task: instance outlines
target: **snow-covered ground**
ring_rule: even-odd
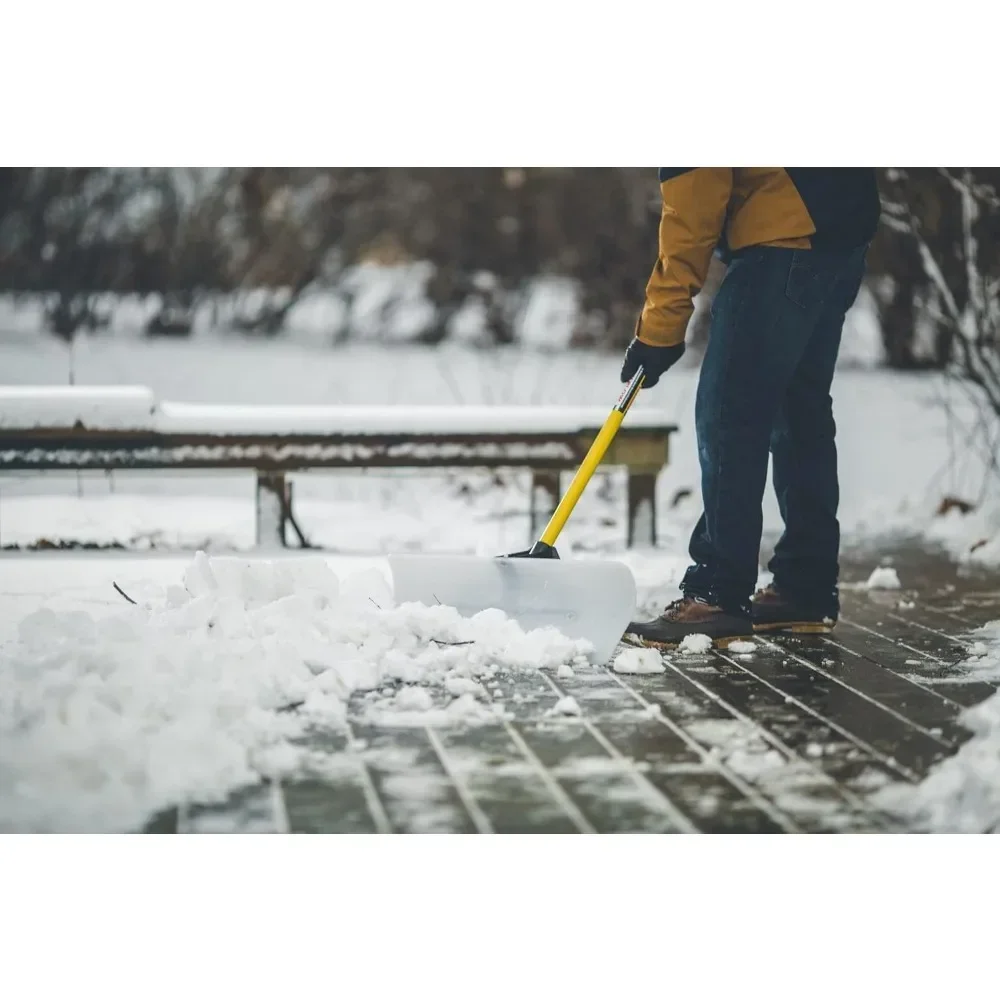
[[[308,537],[338,554],[210,564],[192,552],[249,549],[254,533],[250,476],[10,476],[0,479],[0,545],[28,545],[42,538],[189,551],[176,555],[0,555],[0,827],[7,829],[119,829],[136,825],[157,809],[181,799],[218,798],[262,774],[281,774],[302,763],[294,741],[310,723],[337,724],[351,691],[369,690],[368,711],[405,725],[493,718],[502,708],[479,692],[490,669],[512,671],[572,665],[585,652],[555,635],[525,637],[516,626],[489,616],[463,623],[444,609],[395,610],[386,587],[385,551],[411,550],[495,554],[528,542],[525,476],[442,472],[436,475],[382,474],[301,475],[295,481],[297,512]],[[72,359],[76,385],[147,385],[157,398],[188,402],[273,403],[554,404],[610,406],[618,392],[618,358],[584,353],[542,354],[406,347],[318,349],[299,345],[199,342],[182,344],[98,339],[80,341]],[[843,370],[835,391],[842,469],[842,520],[849,537],[899,530],[939,540],[964,559],[1000,562],[996,508],[934,516],[945,496],[978,503],[987,454],[963,447],[976,418],[956,388],[935,377]],[[660,548],[621,554],[624,532],[621,475],[609,472],[596,481],[568,526],[560,548],[615,551],[630,563],[644,598],[668,598],[684,568],[687,533],[699,512],[697,464],[692,425],[696,370],[682,367],[641,398],[635,412],[658,411],[681,425],[659,487]],[[999,820],[1000,703],[993,700],[969,715],[979,735],[958,756],[940,766],[917,795],[897,805],[944,829],[962,809],[972,828]],[[18,339],[0,342],[0,373],[7,384],[66,384],[69,360],[64,345]],[[988,670],[1000,657],[997,634],[989,632],[972,670]],[[773,530],[781,523],[769,490],[764,523]],[[132,607],[112,589],[113,581],[141,604]],[[307,710],[291,714],[282,709],[301,701]]]

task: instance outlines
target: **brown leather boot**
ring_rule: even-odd
[[[752,622],[748,615],[728,612],[695,597],[683,597],[669,604],[659,617],[649,622],[631,622],[625,632],[625,640],[640,645],[664,648],[673,648],[680,644],[685,637],[696,634],[707,635],[712,641],[714,646],[725,648],[732,642],[751,639],[753,634]]]
[[[767,632],[818,633],[829,633],[836,626],[838,614],[836,607],[821,607],[788,599],[772,584],[754,593],[752,600],[752,611],[753,631],[759,633]]]

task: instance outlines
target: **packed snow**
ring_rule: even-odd
[[[616,656],[613,662],[614,672],[626,674],[653,674],[664,673],[666,669],[661,655],[657,650],[649,648],[637,649],[625,650]]]
[[[4,644],[0,680],[0,829],[7,831],[107,831],[135,829],[158,810],[177,803],[221,801],[234,790],[295,771],[302,755],[295,741],[313,727],[342,728],[351,694],[364,691],[364,710],[372,720],[395,725],[466,725],[498,720],[503,710],[479,684],[483,678],[585,662],[587,647],[548,630],[526,633],[499,612],[486,612],[466,620],[445,606],[394,605],[386,576],[370,568],[339,578],[322,558],[290,558],[271,562],[209,557],[201,552],[185,570],[180,583],[131,585],[134,606],[124,602],[111,613],[41,608],[21,619],[13,639]],[[565,699],[559,714],[579,714]]]

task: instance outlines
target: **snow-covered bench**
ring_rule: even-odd
[[[145,387],[0,387],[0,472],[35,470],[192,470],[253,469],[257,477],[257,544],[284,544],[286,525],[290,523],[304,542],[292,514],[290,472],[322,468],[520,467],[532,470],[532,534],[539,532],[558,500],[560,472],[576,468],[608,413],[600,408],[552,406],[244,406],[161,402]],[[627,468],[627,541],[630,546],[652,544],[655,540],[655,491],[657,475],[668,461],[669,436],[676,428],[658,415],[632,410],[609,452],[604,464]]]

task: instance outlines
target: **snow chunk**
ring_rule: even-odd
[[[654,649],[645,648],[625,650],[616,657],[613,663],[614,672],[629,674],[650,674],[663,673],[666,669],[660,653]]]
[[[549,715],[580,716],[581,712],[580,707],[574,697],[566,696],[558,700],[556,704],[545,713]]]
[[[393,700],[395,707],[404,712],[411,711],[423,712],[433,709],[433,700],[430,694],[425,688],[410,685],[399,690]]]
[[[756,652],[757,647],[755,643],[751,641],[745,641],[741,640],[730,643],[728,647],[728,651],[738,654],[750,654]]]
[[[683,654],[703,654],[709,651],[712,647],[712,641],[710,637],[704,634],[696,634],[685,636],[678,648],[678,653]]]
[[[871,590],[875,589],[892,590],[901,589],[901,584],[897,572],[893,567],[877,567],[871,574],[865,584],[865,588]]]
[[[486,694],[481,684],[469,678],[456,675],[446,677],[444,685],[445,689],[448,693],[456,696],[460,696],[464,694],[469,694],[473,696]]]
[[[575,673],[572,667],[568,664],[561,664],[557,671],[557,679],[569,679],[574,677]]]

